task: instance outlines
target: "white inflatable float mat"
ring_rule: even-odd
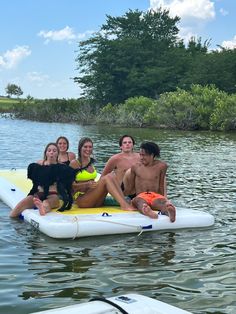
[[[92,236],[113,234],[132,233],[137,233],[151,231],[171,230],[189,228],[198,228],[209,227],[214,224],[214,217],[210,214],[203,211],[194,210],[183,208],[177,208],[176,221],[171,223],[168,216],[159,214],[158,219],[152,219],[143,215],[137,211],[125,211],[116,206],[104,206],[97,208],[79,208],[74,204],[72,209],[61,213],[54,210],[42,217],[37,209],[27,209],[23,211],[22,215],[25,221],[29,222],[33,226],[43,233],[53,238],[71,238]],[[26,196],[32,185],[30,180],[26,179],[26,170],[18,169],[20,170],[0,170],[0,199],[12,209],[22,198]]]

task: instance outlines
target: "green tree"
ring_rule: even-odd
[[[179,88],[174,92],[164,93],[160,97],[149,109],[146,114],[145,119],[147,123],[160,127],[173,128],[186,130],[188,129],[197,130],[206,130],[210,129],[210,123],[215,128],[219,120],[224,122],[224,117],[222,113],[222,107],[218,105],[225,102],[227,98],[227,94],[221,91],[212,85],[207,86],[191,85],[190,90],[186,91]],[[214,114],[216,107],[219,110]],[[226,108],[232,108],[232,101],[230,106]],[[213,113],[215,118],[211,117]]]
[[[215,109],[211,116],[210,124],[211,130],[230,131],[235,131],[236,129],[236,94],[229,95],[229,96],[225,94],[225,97],[217,100]]]
[[[19,97],[20,96],[24,93],[23,92],[21,88],[15,84],[11,84],[9,83],[5,89],[6,93],[9,96],[7,97],[12,97],[10,96],[15,95]]]
[[[236,49],[230,50],[225,49],[212,51],[207,53],[204,46],[205,42],[201,49],[195,46],[195,52],[193,52],[193,45],[190,45],[187,50],[189,55],[186,59],[187,68],[186,75],[182,77],[181,82],[179,86],[185,89],[190,87],[191,84],[210,85],[215,85],[219,89],[228,93],[236,93]]]
[[[74,81],[82,86],[84,91],[84,95],[99,102],[102,105],[109,103],[116,104],[123,102],[126,98],[142,96],[154,97],[166,90],[166,82],[170,80],[172,76],[172,66],[168,65],[169,52],[178,42],[177,35],[179,30],[176,25],[179,21],[178,17],[170,18],[169,11],[160,9],[157,12],[149,11],[145,13],[137,10],[134,11],[130,10],[124,16],[116,17],[107,16],[106,24],[102,25],[100,32],[96,33],[89,39],[80,43],[79,48],[79,54],[76,60],[79,76],[74,78]]]

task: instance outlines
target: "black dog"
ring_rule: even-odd
[[[73,198],[71,192],[73,182],[75,178],[76,171],[70,167],[64,164],[40,165],[36,163],[32,163],[28,165],[27,174],[28,178],[32,180],[33,186],[28,195],[33,195],[38,192],[38,186],[43,187],[44,195],[43,199],[46,199],[49,193],[49,186],[50,186],[56,183],[57,185],[57,190],[63,201],[63,204],[59,210],[61,213],[65,210],[69,210],[73,203]]]

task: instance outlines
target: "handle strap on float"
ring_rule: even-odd
[[[115,303],[105,298],[100,297],[96,297],[91,299],[90,298],[89,302],[94,301],[99,301],[107,303],[118,309],[122,314],[130,314],[122,308],[122,307]]]

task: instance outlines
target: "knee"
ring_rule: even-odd
[[[104,183],[110,182],[114,180],[114,176],[110,173],[108,173],[108,174],[100,178],[101,183],[102,182],[106,182]]]

